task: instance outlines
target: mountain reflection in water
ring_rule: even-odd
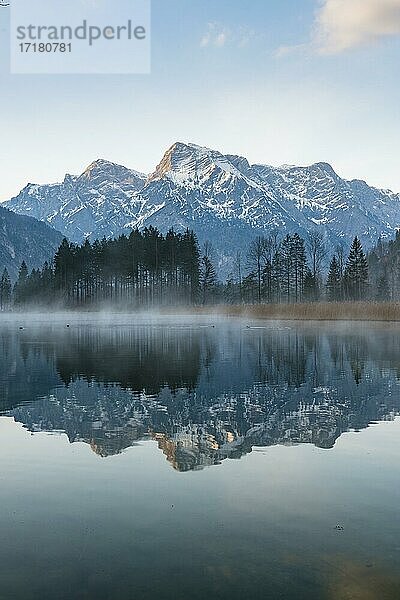
[[[12,323],[0,327],[0,409],[3,415],[11,416],[30,431],[65,432],[71,442],[81,441],[89,444],[96,453],[104,457],[117,454],[143,439],[154,439],[173,467],[181,472],[221,463],[226,458],[239,458],[257,447],[276,445],[309,443],[321,448],[331,449],[344,431],[364,429],[373,422],[392,419],[400,413],[400,357],[399,336],[396,327],[350,325],[284,325],[250,326],[240,322],[216,322],[215,327],[206,323],[166,323],[161,321],[131,325],[101,325],[74,323],[68,328],[64,325],[33,326],[20,330]]]

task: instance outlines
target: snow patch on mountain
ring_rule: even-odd
[[[321,231],[332,248],[339,243],[350,244],[355,234],[359,235],[367,248],[381,236],[391,236],[400,225],[400,196],[391,191],[376,189],[359,180],[348,181],[340,177],[328,163],[321,162],[305,167],[286,165],[279,167],[259,164],[251,165],[246,158],[234,155],[226,155],[208,148],[177,142],[166,151],[154,172],[147,175],[101,159],[92,162],[80,176],[67,175],[62,183],[47,185],[30,184],[5,205],[17,213],[33,216],[49,224],[77,243],[87,236],[93,238],[110,237],[129,232],[132,228],[153,225],[164,231],[172,227],[179,230],[188,227],[196,231],[201,241],[210,238],[216,247],[220,265],[227,264],[238,248],[243,247],[256,235],[274,230],[283,235],[296,231],[303,235],[314,229]]]

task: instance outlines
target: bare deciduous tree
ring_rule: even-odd
[[[248,266],[256,273],[257,279],[257,290],[258,302],[261,303],[262,291],[262,276],[263,268],[265,263],[267,252],[267,239],[263,236],[257,236],[251,243],[249,249],[247,258],[248,260]]]
[[[328,253],[324,240],[323,234],[317,231],[313,231],[309,233],[307,247],[310,259],[311,269],[311,273],[315,283],[317,289],[320,287],[322,267],[326,258]]]

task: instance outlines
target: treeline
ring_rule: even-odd
[[[164,236],[156,228],[150,227],[142,231],[134,230],[129,237],[121,235],[118,239],[96,241],[92,243],[87,240],[81,245],[73,244],[64,239],[56,254],[52,265],[45,264],[42,270],[34,270],[29,274],[25,263],[20,267],[18,279],[14,287],[13,300],[15,305],[59,303],[66,306],[81,306],[105,303],[122,304],[133,306],[153,306],[167,303],[182,304],[192,304],[198,301],[201,286],[207,283],[202,279],[201,266],[203,261],[195,234],[188,230],[182,234],[171,230]]]
[[[348,252],[340,245],[333,256],[329,255],[323,236],[317,232],[311,232],[306,240],[296,233],[280,239],[277,234],[259,236],[252,241],[246,253],[237,252],[233,270],[225,284],[218,283],[212,246],[207,242],[201,250],[193,230],[178,234],[172,229],[164,236],[156,228],[150,227],[142,231],[136,230],[129,235],[112,240],[86,241],[81,245],[73,244],[64,239],[51,263],[29,273],[25,263],[21,265],[17,282],[13,287],[7,272],[3,273],[0,284],[0,310],[7,310],[13,306],[19,307],[31,304],[64,306],[69,307],[97,305],[107,303],[130,307],[219,303],[239,304],[316,302],[321,300],[334,302],[367,300],[396,301],[400,299],[400,232],[393,240],[386,242],[379,240],[376,247],[366,256],[360,241],[356,236]]]
[[[288,303],[313,302],[325,299],[332,301],[350,301],[365,300],[369,291],[369,265],[359,239],[355,237],[347,258],[342,247],[338,248],[330,263],[328,277],[324,278],[328,256],[328,252],[322,235],[313,231],[306,240],[297,234],[287,235],[280,241],[277,235],[259,236],[251,244],[243,261],[240,251],[236,257],[234,271],[228,279],[226,287],[226,298],[229,303]]]
[[[379,239],[377,245],[368,255],[368,261],[373,282],[373,294],[376,300],[380,301],[384,300],[395,301],[400,301],[400,231],[397,231],[395,238],[393,240],[383,241]]]

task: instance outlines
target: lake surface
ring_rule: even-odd
[[[0,600],[38,599],[239,600],[400,600],[400,327],[396,325],[273,323],[197,318],[38,316],[4,317],[0,315]]]

